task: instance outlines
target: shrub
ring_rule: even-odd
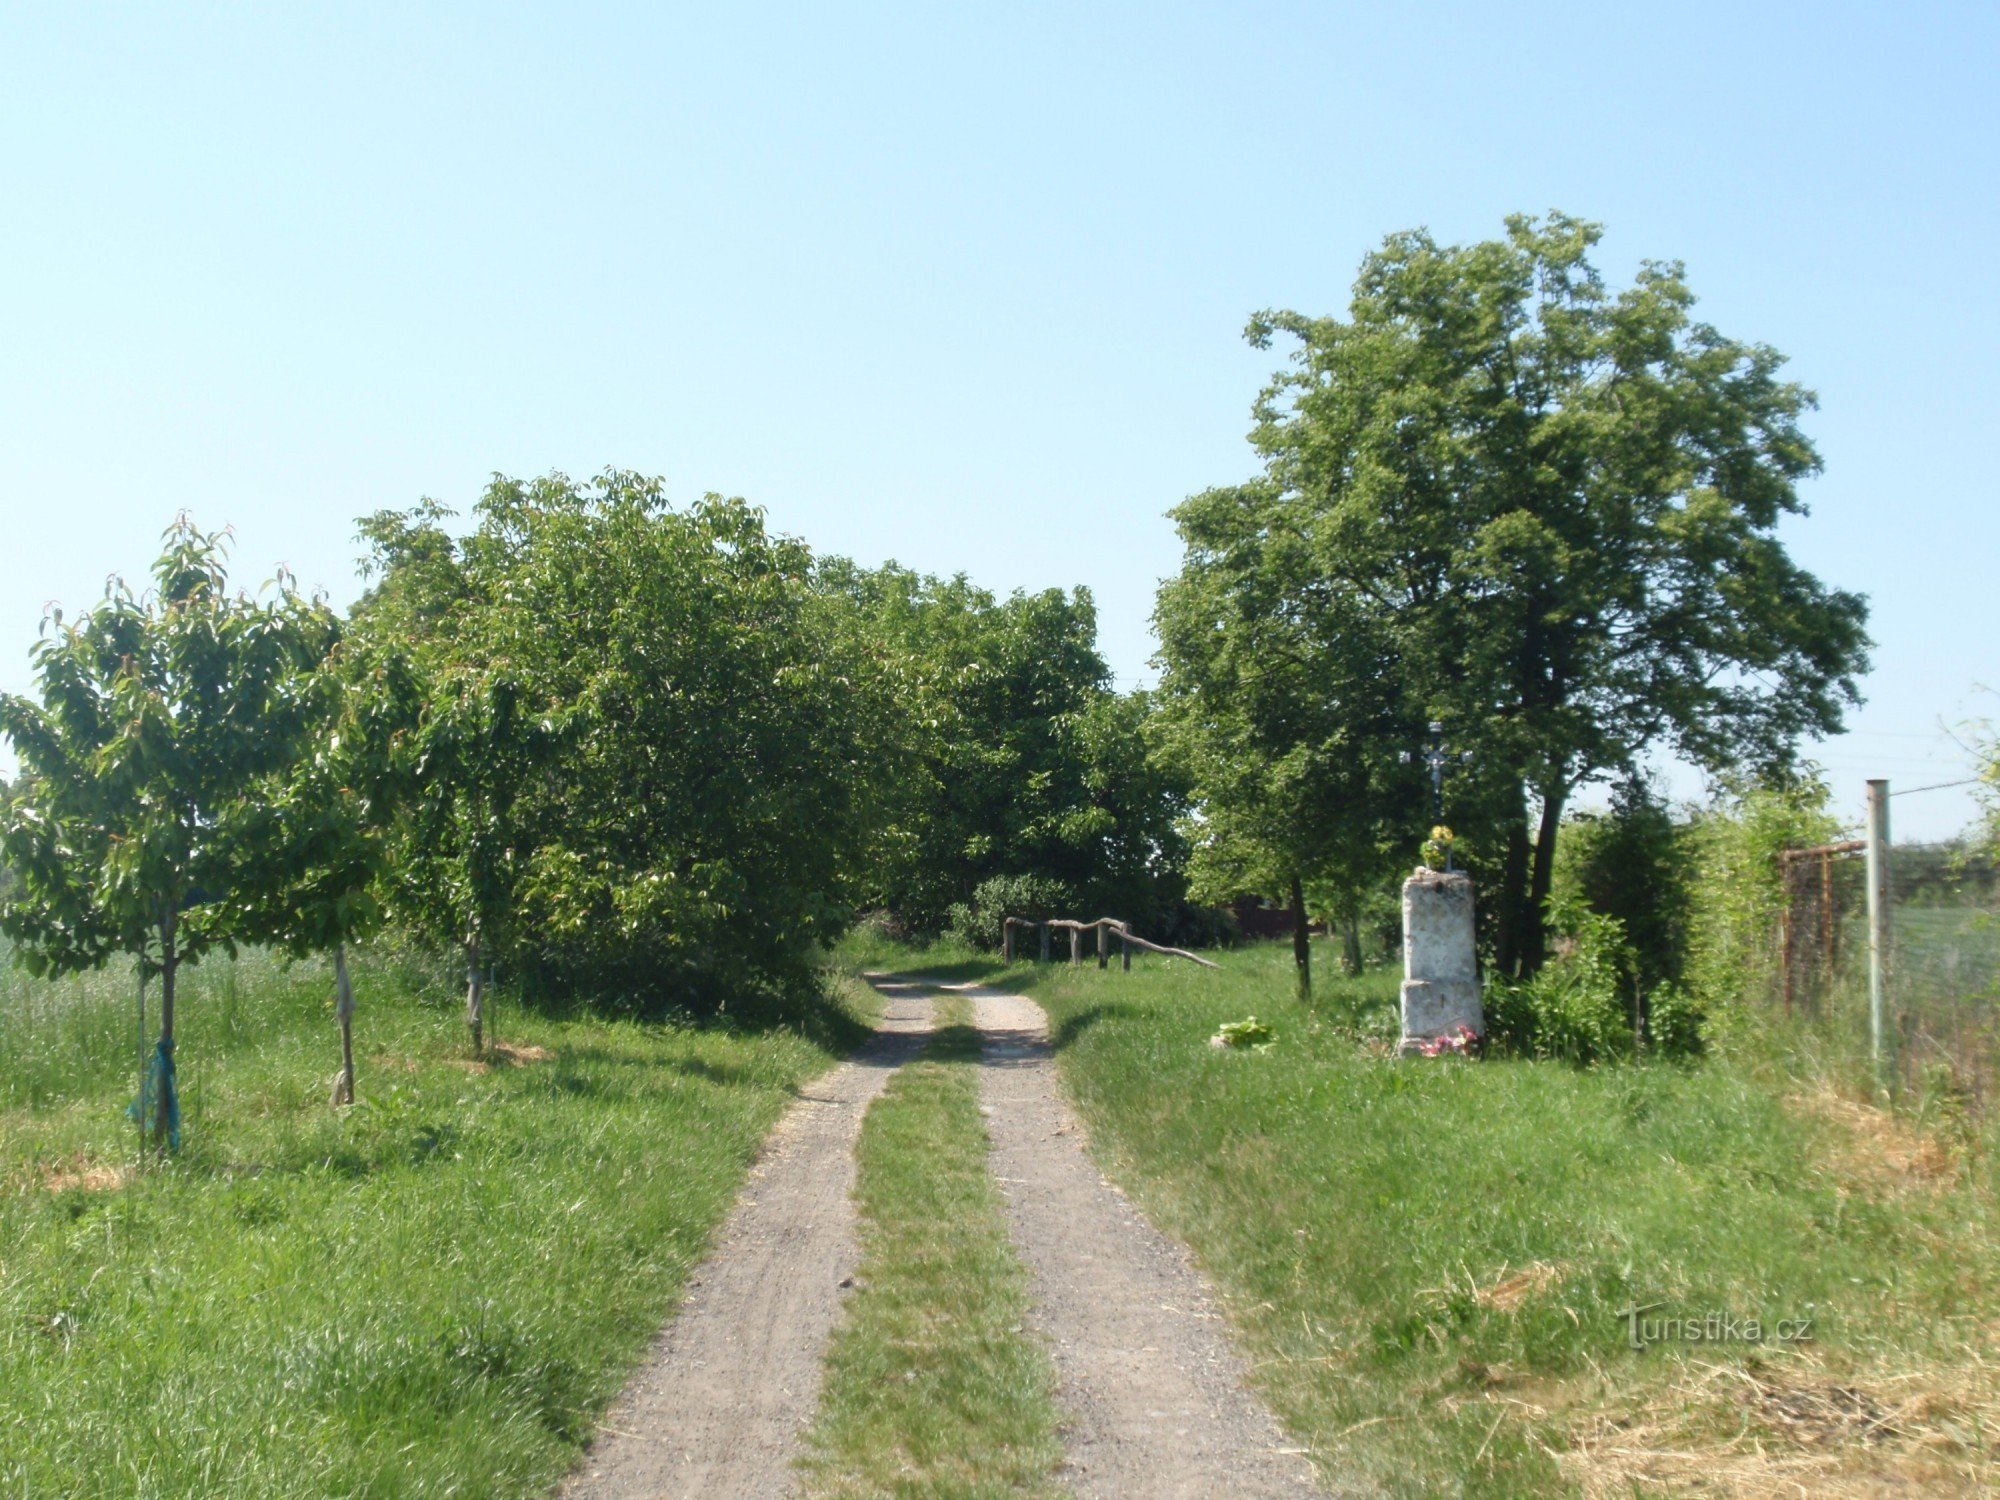
[[[1633,956],[1636,982],[1645,994],[1682,978],[1693,890],[1693,853],[1685,824],[1678,822],[1645,782],[1634,780],[1618,787],[1608,812],[1580,814],[1563,825],[1558,851],[1556,888],[1602,914],[1619,919]]]
[[[1043,875],[994,875],[975,887],[970,902],[953,903],[948,910],[947,927],[948,934],[974,947],[990,950],[1001,946],[1003,922],[1009,916],[1032,920],[1076,916],[1074,892],[1064,883]]]
[[[1663,1055],[1686,1056],[1695,1054],[1704,1049],[1706,1014],[1701,1002],[1679,985],[1663,984],[1651,992],[1646,1001],[1647,1042],[1650,1048]]]
[[[1586,1064],[1629,1053],[1633,1044],[1628,1004],[1634,959],[1619,919],[1592,910],[1574,898],[1551,898],[1551,924],[1566,937],[1566,947],[1533,978],[1517,983],[1495,981],[1488,997],[1489,1036],[1504,1047],[1529,1055]]]

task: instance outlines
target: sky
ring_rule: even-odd
[[[1645,258],[1682,260],[1703,317],[1729,336],[1775,345],[1822,403],[1808,426],[1826,461],[1786,542],[1825,581],[1871,597],[1875,664],[1849,732],[1813,750],[1854,819],[1869,775],[1908,789],[1967,775],[1963,725],[2000,714],[1993,602],[2000,532],[1986,424],[2000,357],[2000,281],[1990,271],[2000,216],[2000,6],[1488,4],[1143,6],[9,5],[0,20],[0,690],[23,691],[44,605],[88,606],[113,571],[139,578],[175,513],[234,529],[236,576],[254,586],[282,563],[344,604],[357,593],[355,517],[428,496],[465,511],[491,476],[629,468],[664,477],[674,495],[741,494],[818,549],[971,577],[994,590],[1087,584],[1099,605],[1102,647],[1123,686],[1152,681],[1151,599],[1181,555],[1167,511],[1190,493],[1250,475],[1249,403],[1282,356],[1242,342],[1257,309],[1341,312],[1361,257],[1390,232],[1421,226],[1451,243],[1495,236],[1509,212],[1560,209],[1606,225],[1598,264],[1620,285]],[[1897,837],[1947,837],[1974,808],[1964,788],[1897,797]]]

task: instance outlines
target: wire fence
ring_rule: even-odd
[[[1882,1057],[1874,1059],[1890,1088],[1959,1100],[1971,1112],[1984,1113],[2000,1098],[2000,868],[1990,852],[1959,843],[1894,845],[1890,847],[1883,975],[1886,1022]],[[1786,852],[1781,861],[1785,898],[1778,923],[1775,999],[1789,1011],[1861,1046],[1869,1040],[1869,928],[1864,843],[1857,840]]]

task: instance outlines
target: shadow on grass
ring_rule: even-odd
[[[921,953],[913,952],[910,956],[915,962],[887,967],[882,971],[896,978],[954,983],[984,981],[1008,972],[1008,965],[998,960],[963,960],[943,963],[923,962]]]
[[[778,1030],[792,1031],[832,1055],[845,1055],[867,1040],[873,1029],[847,1011],[816,972],[767,976],[746,975],[732,980],[711,980],[706,987],[598,995],[579,990],[556,994],[515,994],[507,998],[521,1009],[546,1020],[565,1021],[592,1019],[626,1020],[736,1036],[755,1036]]]
[[[1108,1018],[1117,1019],[1130,1017],[1139,1013],[1136,1008],[1124,1002],[1114,1001],[1093,1005],[1064,1017],[1055,1030],[1052,1038],[1052,1047],[1058,1051],[1068,1048],[1085,1032],[1101,1020]]]

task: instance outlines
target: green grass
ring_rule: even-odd
[[[1988,1449],[1995,1417],[1993,1305],[2000,1288],[2000,1225],[1989,1155],[1976,1150],[1954,1168],[1891,1118],[1814,1094],[1802,1080],[1734,1061],[1576,1069],[1561,1064],[1393,1060],[1395,974],[1330,981],[1322,964],[1316,1005],[1304,1010],[1291,998],[1289,951],[1274,944],[1225,955],[1222,973],[1148,958],[1133,971],[998,965],[953,952],[904,957],[902,969],[977,972],[1031,994],[1051,1012],[1063,1074],[1090,1123],[1098,1156],[1163,1228],[1187,1241],[1223,1291],[1266,1397],[1333,1475],[1392,1494],[1536,1494],[1710,1482],[1723,1491],[1759,1492],[1781,1469],[1827,1493],[1875,1482],[1962,1486],[1999,1480]],[[1685,1344],[1630,1351],[1620,1310],[1659,1301],[1662,1314],[1815,1318],[1811,1345]],[[1205,1045],[1219,1025],[1254,1013],[1278,1030],[1268,1053],[1221,1053]]]
[[[903,1068],[869,1111],[856,1149],[864,1263],[828,1355],[826,1384],[802,1469],[812,1495],[964,1497],[1055,1494],[1049,1475],[1061,1456],[1050,1359],[1022,1324],[1027,1308],[1026,1276],[1009,1243],[1001,1202],[987,1170],[987,1142],[978,1107],[978,1037],[963,999],[939,999],[938,1029],[919,1060]]]
[[[172,1163],[134,1172],[135,1134],[123,1115],[137,1046],[130,985],[113,980],[38,987],[11,976],[0,990],[0,1494],[86,1496],[535,1495],[558,1479],[664,1316],[769,1127],[797,1087],[850,1041],[852,1023],[826,1004],[799,1010],[799,1024],[746,1028],[537,1016],[505,1006],[496,1020],[514,1060],[469,1068],[454,996],[404,963],[358,963],[360,1105],[337,1113],[326,1100],[338,1058],[324,969],[253,957],[205,967],[186,997],[179,1029],[187,1146]]]

